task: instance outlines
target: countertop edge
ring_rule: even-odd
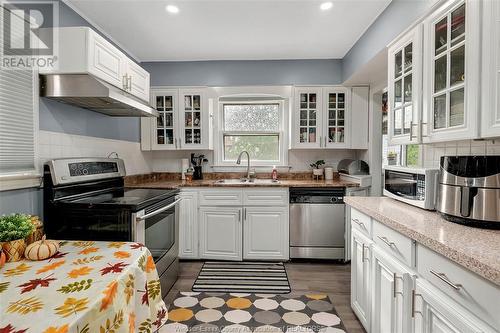
[[[478,275],[492,283],[500,287],[500,271],[465,253],[441,243],[440,242],[413,229],[409,228],[390,218],[356,202],[354,197],[346,197],[344,202],[348,205],[368,215],[381,223],[423,245],[458,264],[468,270]]]

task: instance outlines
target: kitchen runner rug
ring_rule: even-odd
[[[161,333],[201,332],[210,333],[248,333],[252,332],[265,333],[296,333],[300,332],[307,333],[343,333],[345,329],[335,309],[327,295],[323,294],[284,295],[238,293],[208,293],[180,292],[169,307],[167,323],[160,329]]]
[[[290,292],[290,287],[285,267],[283,263],[252,262],[205,262],[192,288],[196,292],[239,292],[262,293],[285,294]]]

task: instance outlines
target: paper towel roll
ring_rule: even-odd
[[[187,170],[189,167],[189,160],[186,158],[185,158],[181,160],[181,166],[182,180],[185,180],[185,174]]]

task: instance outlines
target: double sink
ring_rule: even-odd
[[[281,181],[270,179],[263,179],[251,178],[249,179],[245,178],[242,178],[238,179],[220,179],[215,181],[215,184],[242,185],[279,185]]]

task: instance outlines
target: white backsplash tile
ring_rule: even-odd
[[[42,164],[48,160],[57,158],[80,157],[106,157],[112,152],[117,152],[120,158],[125,161],[126,170],[128,175],[147,173],[152,172],[152,161],[151,154],[142,152],[140,148],[140,143],[124,141],[75,135],[39,130],[39,163]]]
[[[460,141],[456,141],[443,143],[427,144],[423,146],[424,162],[424,167],[439,167],[440,156],[446,156],[463,155],[467,156],[472,155],[500,155],[500,140],[462,140]]]

